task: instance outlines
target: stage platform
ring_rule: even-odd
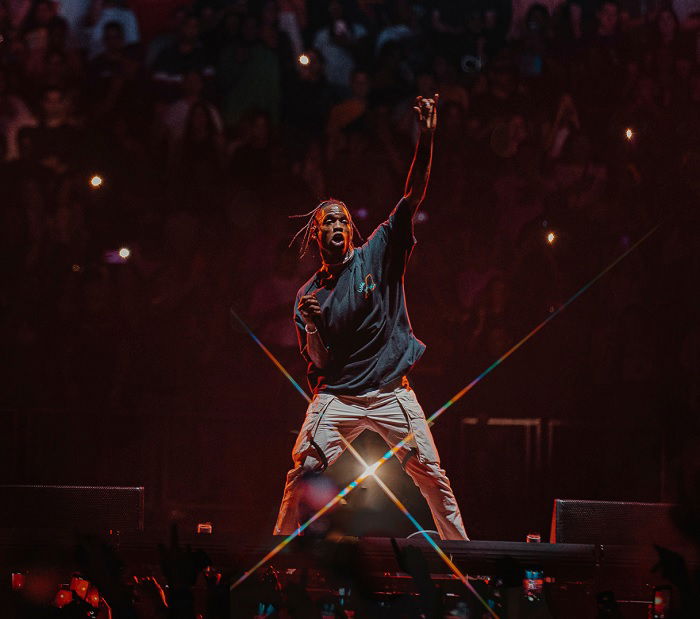
[[[506,564],[517,569],[540,570],[548,577],[559,583],[586,583],[597,589],[623,582],[641,591],[664,581],[652,568],[658,561],[658,553],[652,545],[579,544],[474,540],[469,542],[455,541],[437,541],[438,545],[454,562],[462,572],[471,575],[497,575]],[[327,563],[340,544],[353,546],[361,558],[365,571],[383,581],[407,577],[400,570],[390,538],[360,538],[346,537],[331,541],[305,536],[294,540],[265,564],[279,571],[314,569]],[[46,558],[68,566],[74,561],[74,550],[78,535],[64,530],[0,529],[0,568],[17,570],[26,569]],[[262,540],[252,540],[242,535],[216,533],[203,535],[181,530],[178,535],[180,544],[203,550],[217,568],[234,575],[249,569],[284,538],[271,536]],[[164,530],[157,532],[133,532],[126,534],[104,535],[99,538],[115,547],[127,564],[158,571],[157,544],[168,542],[169,532]],[[440,579],[452,579],[450,570],[426,540],[418,535],[408,539],[399,538],[395,540],[398,547],[413,546],[423,550],[431,574]],[[686,559],[692,568],[700,568],[700,562],[693,549],[675,547]]]

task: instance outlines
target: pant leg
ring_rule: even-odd
[[[351,443],[364,429],[364,410],[342,403],[337,397],[329,394],[317,394],[309,405],[306,416],[292,451],[294,467],[288,471],[277,521],[273,531],[274,535],[289,535],[299,527],[299,503],[303,477],[310,473],[321,473],[338,459],[345,449],[341,436]]]
[[[439,456],[423,411],[412,390],[402,387],[387,395],[385,404],[373,411],[370,417],[373,427],[391,447],[395,446],[411,432],[415,435],[396,454],[399,459],[427,502],[441,539],[458,540],[468,540],[458,505],[445,472],[440,466]]]

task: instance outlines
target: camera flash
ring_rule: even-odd
[[[625,132],[626,139],[631,141],[634,136],[634,133],[632,129],[631,128],[627,128]]]
[[[301,65],[306,66],[310,63],[310,60],[308,56],[304,54],[303,54],[299,56],[298,61]]]
[[[90,180],[90,185],[94,188],[98,188],[103,185],[103,180],[101,176],[97,175],[93,175],[91,179]]]
[[[120,257],[121,258],[125,260],[129,258],[130,254],[131,253],[129,249],[125,247],[121,247],[118,252]]]
[[[549,232],[546,237],[547,241],[550,245],[553,244],[556,239],[556,236],[554,232]]]

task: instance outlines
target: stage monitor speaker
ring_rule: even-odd
[[[142,531],[144,526],[144,487],[88,486],[12,485],[1,485],[0,490],[0,528],[21,529],[64,529],[85,532],[105,532],[114,531],[125,532]]]
[[[684,541],[671,520],[671,511],[674,505],[666,503],[654,503],[607,501],[556,499],[554,503],[550,536],[550,542],[596,544],[631,545],[643,545],[658,544],[663,546],[680,547],[684,546]]]

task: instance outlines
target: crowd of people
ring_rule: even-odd
[[[639,601],[620,600],[613,591],[588,578],[576,582],[570,577],[544,579],[542,571],[527,571],[528,566],[510,557],[499,560],[489,576],[470,577],[471,589],[463,588],[457,579],[434,579],[428,548],[391,540],[394,555],[383,560],[395,563],[397,571],[411,578],[399,579],[397,573],[379,573],[356,541],[297,538],[292,547],[297,555],[304,554],[307,559],[300,568],[284,570],[269,563],[254,571],[244,572],[245,564],[218,566],[205,551],[178,543],[176,527],[169,544],[158,544],[158,552],[138,559],[95,537],[81,536],[68,559],[57,552],[51,559],[25,560],[12,573],[12,585],[0,587],[0,604],[7,619],[261,619],[268,617],[307,619],[452,618],[499,617],[503,619],[620,619],[637,615],[642,610],[674,619],[694,619],[700,608],[700,590],[697,583],[698,572],[689,567],[683,555],[657,545],[658,563],[639,573],[656,580],[662,578],[672,586],[662,588],[661,601],[642,594]],[[685,532],[697,545],[700,520],[678,520]]]
[[[700,162],[700,18],[685,3],[565,0],[561,2],[402,0],[202,0],[175,4],[98,0],[86,4],[58,0],[0,0],[0,330],[4,348],[0,402],[4,408],[197,409],[218,407],[247,412],[249,426],[261,418],[296,427],[296,394],[280,407],[284,387],[245,334],[241,318],[298,378],[304,374],[291,319],[294,294],[316,265],[288,245],[300,215],[331,195],[346,202],[365,237],[397,202],[414,143],[413,100],[439,93],[439,120],[430,188],[415,228],[419,244],[409,266],[408,292],[415,333],[430,346],[414,375],[442,392],[469,381],[620,256],[626,255],[567,310],[552,337],[542,339],[504,385],[477,394],[480,414],[539,415],[564,408],[571,417],[618,417],[672,428],[671,465],[681,472],[692,469],[699,397],[697,306],[692,303],[700,266],[697,259]],[[144,579],[133,588],[151,609],[148,618],[167,614],[154,583]],[[218,583],[211,581],[212,604],[217,604]]]
[[[416,137],[412,110],[415,97],[440,95],[435,153],[428,194],[415,226],[419,244],[411,259],[407,286],[413,328],[429,349],[413,375],[443,395],[473,378],[620,256],[627,255],[575,301],[544,336],[514,357],[507,383],[475,392],[479,415],[616,417],[675,428],[679,448],[666,453],[678,469],[688,466],[698,409],[698,330],[693,281],[699,280],[697,202],[700,197],[700,18],[683,3],[567,0],[561,3],[331,0],[204,0],[168,6],[167,20],[148,13],[144,2],[97,0],[88,5],[50,0],[0,0],[0,327],[4,347],[0,404],[6,408],[128,410],[228,410],[245,427],[296,427],[303,405],[247,337],[236,313],[298,378],[304,375],[291,318],[294,293],[316,266],[312,256],[300,260],[290,243],[301,215],[330,195],[346,202],[365,237],[398,201]],[[285,470],[290,439],[284,435],[282,454],[271,468]]]
[[[440,92],[440,124],[432,176],[410,282],[416,331],[436,352],[427,364],[457,363],[474,369],[497,356],[591,276],[660,222],[652,255],[640,250],[606,280],[590,317],[586,353],[573,360],[594,383],[647,383],[655,374],[654,355],[679,349],[668,370],[684,379],[683,405],[697,408],[697,328],[675,330],[664,319],[686,312],[697,265],[691,256],[700,148],[700,80],[697,14],[679,20],[670,5],[659,4],[642,13],[608,0],[596,7],[570,0],[553,9],[534,3],[519,19],[509,3],[389,2],[199,2],[175,8],[168,27],[143,39],[135,13],[122,1],[95,2],[80,20],[58,1],[4,2],[0,6],[0,142],[3,252],[2,325],[9,376],[2,398],[10,406],[94,400],[123,406],[149,393],[199,392],[226,362],[227,307],[252,320],[266,343],[290,353],[296,346],[289,316],[294,291],[312,267],[286,247],[294,229],[287,220],[332,194],[349,204],[364,233],[369,233],[397,201],[414,134],[411,119],[413,97]],[[668,311],[660,325],[653,312]]]
[[[414,96],[440,93],[440,126],[430,189],[418,235],[423,246],[412,267],[411,286],[432,302],[412,303],[420,335],[446,359],[476,366],[497,355],[609,261],[663,220],[650,265],[641,250],[609,278],[591,323],[587,372],[595,382],[646,382],[656,373],[651,361],[662,343],[654,311],[667,303],[650,290],[681,300],[691,294],[693,227],[700,149],[699,17],[692,14],[680,21],[670,6],[660,4],[642,15],[611,1],[595,7],[569,0],[553,9],[534,3],[517,23],[509,21],[513,11],[503,3],[352,2],[198,2],[175,9],[170,27],[146,40],[140,37],[137,16],[123,1],[95,2],[81,24],[59,1],[5,2],[0,5],[0,105],[3,259],[2,326],[13,378],[3,396],[9,402],[103,399],[118,405],[149,390],[192,389],[220,362],[228,305],[254,320],[268,344],[293,350],[289,305],[310,264],[295,262],[288,219],[333,194],[349,204],[365,233],[384,218],[401,193],[402,177],[415,135],[410,121]],[[672,335],[671,345],[686,352],[674,360],[673,372],[691,380],[698,363],[691,352],[699,334],[693,327]],[[687,384],[686,405],[697,406],[697,384]],[[38,393],[30,387],[39,379],[47,387]],[[438,302],[441,320],[429,319]],[[687,310],[680,301],[669,314]]]
[[[511,557],[498,561],[491,575],[471,577],[469,591],[456,579],[433,579],[427,547],[398,543],[392,538],[393,556],[384,560],[396,563],[396,569],[411,578],[399,580],[397,572],[380,574],[370,568],[372,561],[352,539],[320,542],[316,539],[297,538],[292,548],[308,557],[301,568],[284,570],[270,564],[246,573],[241,565],[217,567],[205,551],[178,543],[176,528],[169,544],[159,544],[157,557],[134,559],[96,537],[81,537],[70,560],[26,561],[12,573],[12,587],[0,587],[0,604],[7,619],[260,619],[271,617],[306,619],[408,619],[483,618],[496,616],[505,619],[620,619],[637,615],[628,599],[619,602],[613,590],[596,590],[597,582],[565,578],[558,584],[543,584],[543,572],[527,572],[526,567]],[[674,588],[663,594],[663,602],[638,600],[633,606],[673,619],[691,619],[697,616],[700,600],[695,573],[689,569],[684,558],[671,550],[657,546],[658,560],[652,571],[661,573]],[[697,540],[697,520],[691,527]]]

